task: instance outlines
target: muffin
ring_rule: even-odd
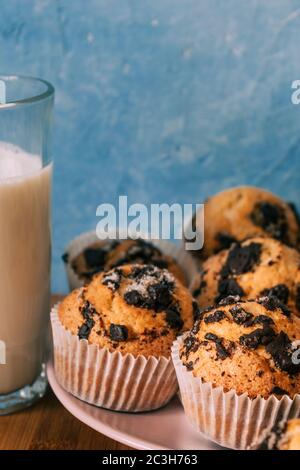
[[[287,421],[283,421],[277,425],[274,426],[270,431],[266,433],[260,443],[252,447],[252,450],[300,450],[300,419],[294,419]]]
[[[204,233],[204,245],[203,249],[192,253],[200,259],[204,260],[223,249],[229,248],[233,242],[242,241],[247,238],[259,236],[265,236],[274,238],[288,245],[295,247],[299,247],[299,223],[297,214],[294,205],[285,202],[277,196],[263,189],[249,186],[241,186],[223,191],[211,197],[205,202],[204,211],[205,222]]]
[[[259,296],[274,296],[296,313],[300,315],[300,255],[298,251],[283,244],[279,241],[269,238],[256,237],[243,242],[233,244],[230,249],[221,251],[204,262],[201,271],[194,281],[192,291],[201,307],[213,305],[229,295],[237,295],[241,297],[253,299]]]
[[[69,264],[73,272],[82,283],[86,283],[90,281],[94,274],[119,266],[126,264],[152,264],[160,268],[168,269],[178,279],[185,284],[186,281],[184,273],[172,256],[165,254],[156,246],[148,241],[141,239],[109,240],[111,239],[104,240],[94,239],[80,250],[73,258],[67,251],[63,256],[65,263]]]
[[[297,417],[300,411],[300,363],[296,359],[300,345],[300,320],[275,298],[264,297],[254,301],[242,300],[237,297],[227,297],[218,305],[198,312],[198,318],[190,332],[176,341],[173,347],[173,358],[179,383],[182,400],[187,417],[196,428],[220,444],[228,447],[246,449],[262,431],[282,418],[282,412],[291,417]]]
[[[193,322],[193,300],[188,290],[167,270],[158,268],[152,265],[123,265],[95,275],[89,284],[70,293],[52,313],[52,319],[56,376],[61,385],[76,396],[93,404],[107,408],[128,411],[143,411],[160,407],[167,403],[177,391],[176,377],[170,356],[172,343],[179,333],[191,327]]]
[[[196,377],[200,377],[203,381],[212,383],[216,386],[222,386],[225,391],[234,389],[238,395],[245,393],[251,398],[259,396],[267,398],[272,394],[279,396],[286,394],[292,398],[295,394],[300,393],[300,365],[293,364],[292,360],[293,348],[297,350],[297,340],[300,340],[300,320],[296,317],[276,299],[265,297],[261,298],[257,301],[244,301],[229,297],[217,306],[204,310],[184,342],[180,351],[180,358],[188,370]]]

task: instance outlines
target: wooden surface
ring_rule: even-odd
[[[38,402],[32,407],[12,415],[4,416],[0,416],[0,450],[31,449],[64,449],[125,450],[129,448],[106,437],[91,429],[71,415],[58,401],[51,390],[49,389],[45,397]],[[53,302],[57,301],[58,297],[53,297]]]

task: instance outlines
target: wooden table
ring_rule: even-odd
[[[101,450],[127,450],[129,448],[98,433],[79,421],[68,412],[60,403],[56,398],[50,388],[44,398],[30,408],[14,414],[6,416],[0,416],[0,450],[55,449],[86,449]],[[52,300],[56,302],[59,297],[55,295]]]

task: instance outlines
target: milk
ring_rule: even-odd
[[[6,394],[32,383],[40,372],[43,359],[45,340],[45,333],[47,328],[49,311],[51,241],[50,236],[50,200],[51,178],[52,169],[50,164],[43,168],[39,157],[29,154],[17,147],[0,141],[0,340],[2,347],[2,361],[6,364],[0,363],[0,394]]]

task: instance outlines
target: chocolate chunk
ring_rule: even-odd
[[[237,296],[241,297],[245,294],[243,290],[239,285],[235,279],[230,278],[228,279],[221,279],[218,284],[218,291],[219,293],[215,300],[218,303],[223,299],[229,296]]]
[[[141,264],[153,264],[159,267],[167,267],[167,262],[163,259],[161,259],[162,254],[160,250],[151,243],[142,239],[137,239],[134,244],[130,246],[123,258],[120,260],[121,264],[138,262]]]
[[[191,334],[196,335],[199,331],[201,322],[201,318],[197,319],[199,320],[196,320],[191,330]]]
[[[230,356],[230,352],[220,343],[216,343],[217,359],[223,360]]]
[[[266,315],[259,315],[255,317],[252,324],[272,325],[274,325],[275,324],[272,318]]]
[[[274,238],[278,239],[282,241],[287,241],[287,235],[288,227],[285,215],[281,207],[266,201],[263,201],[256,204],[253,211],[250,215],[252,222],[256,225],[262,228]]]
[[[253,221],[256,225],[262,226],[263,228],[271,224],[275,224],[277,223],[279,218],[280,218],[280,211],[279,207],[269,202],[263,201],[262,202],[258,202],[255,207],[255,209],[251,216]]]
[[[92,318],[92,317],[96,312],[95,308],[91,305],[89,301],[84,301],[83,305],[81,308],[81,313],[85,320]]]
[[[215,312],[205,317],[204,318],[204,322],[207,324],[212,323],[219,322],[225,318],[226,318],[224,311],[220,310],[216,310]]]
[[[126,326],[112,323],[110,326],[110,336],[111,340],[116,341],[126,341],[128,338],[128,330]]]
[[[248,334],[242,335],[239,339],[240,344],[250,349],[256,349],[261,345],[266,345],[270,343],[273,339],[275,335],[275,334],[272,328],[268,327],[263,327],[265,328],[257,329]]]
[[[83,254],[87,265],[92,268],[99,268],[99,270],[103,269],[105,261],[106,253],[102,248],[88,248],[84,250]]]
[[[230,295],[222,299],[218,302],[219,304],[220,305],[225,306],[233,304],[240,301],[240,296],[238,295]]]
[[[209,341],[211,341],[215,343],[217,355],[217,359],[223,360],[230,356],[230,354],[229,350],[226,349],[222,343],[223,340],[216,335],[212,333],[208,333],[206,334],[205,335],[205,339]]]
[[[119,289],[121,283],[121,279],[123,274],[122,270],[117,268],[114,268],[106,274],[104,276],[102,280],[102,284],[107,286],[109,288],[114,292]]]
[[[297,310],[300,311],[300,285],[298,284],[296,288],[296,294],[295,301]]]
[[[268,315],[259,315],[255,317],[252,313],[248,312],[245,311],[242,307],[238,306],[234,306],[229,310],[232,315],[233,319],[234,322],[241,325],[248,327],[258,324],[267,325],[275,324],[272,318],[267,316]]]
[[[153,265],[149,265],[141,266],[134,266],[132,270],[129,275],[129,278],[138,281],[142,280],[144,277],[148,276],[152,276],[153,278],[157,277],[157,274]]]
[[[284,304],[276,297],[262,297],[258,299],[259,303],[264,306],[267,310],[272,311],[274,311],[279,308],[284,316],[289,317],[291,313],[291,312],[288,307]]]
[[[82,315],[85,320],[85,322],[79,327],[78,332],[79,339],[88,339],[88,338],[93,327],[95,323],[94,318],[93,320],[93,315],[97,313],[95,309],[90,303],[89,301],[85,301],[80,309]]]
[[[272,342],[269,343],[266,348],[266,351],[271,355],[276,367],[290,375],[294,375],[300,373],[300,364],[293,363],[293,359],[292,358],[293,354],[292,345],[290,340],[286,333],[282,331],[275,337]]]
[[[230,275],[237,275],[242,274],[248,272],[252,269],[254,265],[258,263],[260,258],[262,245],[259,243],[250,243],[249,245],[243,246],[241,244],[237,243],[234,247],[230,249],[226,262],[221,272],[221,277],[226,278]]]
[[[244,325],[247,324],[247,326],[250,326],[249,321],[250,323],[253,318],[253,315],[250,313],[245,311],[242,307],[238,306],[234,306],[229,310],[233,318],[233,321],[238,324],[240,325]]]
[[[124,299],[128,305],[132,305],[138,307],[143,307],[144,305],[144,299],[140,292],[139,292],[136,290],[132,290],[124,293]]]
[[[187,355],[191,352],[196,352],[200,344],[197,338],[194,337],[189,334],[184,340],[185,352]]]
[[[79,339],[88,339],[88,338],[93,327],[95,323],[93,319],[92,318],[88,318],[81,326],[78,330],[78,335]]]
[[[212,333],[206,333],[205,335],[205,339],[209,341],[217,342],[221,342],[222,340],[216,335]]]
[[[154,309],[158,312],[164,310],[172,301],[173,300],[172,293],[173,286],[166,282],[162,281],[162,282],[155,284],[150,285],[147,290],[149,295],[150,299],[153,300],[153,305]]]
[[[285,304],[288,302],[289,296],[289,291],[288,287],[284,284],[278,284],[268,289],[264,289],[261,293],[262,296],[277,297],[281,302]]]
[[[170,327],[176,329],[180,329],[182,328],[184,323],[180,316],[180,314],[177,309],[172,308],[168,308],[166,311],[166,320]]]
[[[281,395],[279,396],[284,395],[288,395],[288,392],[281,388],[282,387],[274,386],[271,391],[272,394]]]
[[[135,266],[128,277],[134,280],[137,285],[137,289],[133,288],[125,293],[124,298],[127,303],[131,305],[135,305],[139,307],[150,309],[156,312],[162,312],[173,303],[173,291],[175,286],[174,282],[167,273],[151,265],[144,266]],[[142,289],[138,289],[140,285]]]
[[[190,362],[184,364],[188,371],[189,371],[193,370],[194,366],[193,362],[192,361],[188,361]]]
[[[219,244],[221,250],[230,248],[230,246],[234,243],[238,241],[232,236],[231,235],[224,232],[220,232],[216,234],[216,239]]]
[[[67,252],[63,253],[62,258],[63,262],[67,264],[69,260],[69,254],[70,253]]]

